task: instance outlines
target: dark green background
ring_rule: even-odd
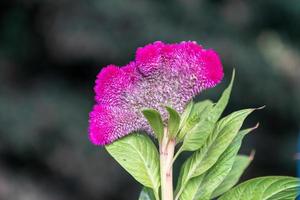
[[[252,149],[256,150],[255,159],[243,179],[265,175],[296,175],[295,157],[300,121],[300,0],[294,0],[199,0],[151,0],[12,0],[1,0],[0,5],[0,199],[7,200],[68,200],[127,200],[136,199],[140,189],[139,185],[109,157],[103,148],[92,146],[87,138],[88,114],[93,104],[93,88],[96,75],[102,67],[111,63],[123,65],[134,59],[135,48],[157,40],[168,42],[178,42],[184,40],[194,40],[206,47],[215,49],[221,56],[225,70],[225,80],[217,87],[201,94],[199,98],[211,98],[215,101],[228,83],[232,69],[236,68],[237,76],[231,101],[226,112],[247,107],[255,107],[266,105],[265,109],[255,112],[247,121],[244,127],[253,126],[258,120],[261,127],[246,138],[242,152],[248,155]]]

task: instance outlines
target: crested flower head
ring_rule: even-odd
[[[135,60],[124,67],[119,67],[112,65],[103,68],[97,77],[96,84],[94,89],[96,94],[95,98],[97,103],[90,115],[89,122],[89,137],[92,142],[97,145],[103,145],[108,144],[119,138],[128,134],[134,131],[146,131],[151,134],[152,130],[147,123],[141,112],[145,108],[150,108],[158,110],[162,115],[165,121],[168,116],[164,108],[165,105],[172,107],[181,114],[188,102],[196,95],[205,89],[213,87],[221,81],[223,77],[223,70],[221,62],[215,51],[204,49],[195,42],[184,42],[173,44],[165,44],[162,42],[155,42],[137,50]]]

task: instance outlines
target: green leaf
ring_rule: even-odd
[[[188,117],[182,125],[182,128],[180,129],[179,136],[178,138],[181,139],[185,136],[185,134],[189,132],[194,126],[202,120],[205,119],[206,116],[210,110],[212,108],[213,104],[210,100],[203,100],[205,101],[201,101],[194,104],[192,109]]]
[[[234,163],[237,153],[241,146],[242,140],[247,133],[253,129],[254,128],[248,129],[240,131],[233,141],[229,146],[222,154],[216,163],[205,173],[195,178],[192,178],[184,189],[180,199],[185,200],[195,200],[202,199],[200,200],[210,199],[213,192],[222,182],[227,176],[230,172]],[[201,179],[201,182],[197,181]]]
[[[229,191],[219,198],[219,200],[277,200],[295,200],[300,187],[299,179],[293,177],[279,176],[268,176],[266,177],[261,177],[252,179],[242,183]]]
[[[145,117],[150,125],[152,129],[156,135],[159,141],[161,141],[164,133],[164,127],[163,122],[161,116],[159,112],[153,109],[144,109],[142,112]]]
[[[237,184],[240,178],[245,170],[249,165],[251,162],[253,158],[253,157],[251,154],[250,156],[238,155],[235,159],[235,161],[230,172],[229,173],[226,177],[224,181],[219,185],[213,193],[212,198],[219,196],[227,191]]]
[[[214,107],[212,108],[207,108],[205,113],[202,114],[203,118],[199,121],[197,125],[193,127],[190,131],[186,133],[183,143],[179,151],[179,152],[186,151],[194,151],[202,147],[208,137],[212,132],[214,128],[215,124],[220,117],[228,103],[234,80],[235,75],[235,71],[233,71],[232,78],[230,83],[228,87],[224,91],[221,97]]]
[[[170,107],[166,106],[166,110],[167,110],[169,114],[168,129],[169,136],[172,138],[175,138],[178,132],[180,123],[180,116],[177,111],[173,109]]]
[[[105,146],[107,150],[114,159],[129,173],[139,182],[145,186],[153,189],[156,195],[158,195],[159,185],[160,187],[159,166],[159,155],[156,147],[153,143],[151,139],[147,136],[143,134],[131,134],[127,136],[119,139],[109,145]]]
[[[242,132],[240,132],[226,150],[220,157],[216,164],[211,168],[209,170],[205,175],[203,183],[202,183],[197,192],[197,195],[195,199],[199,199],[201,196],[201,199],[210,199],[213,192],[223,181],[227,176],[232,168],[237,154],[241,146],[242,142],[242,140],[246,134]]]
[[[191,179],[183,190],[181,194],[177,194],[178,196],[180,195],[180,197],[176,199],[185,200],[194,200],[197,194],[197,192],[204,178],[204,176],[202,175],[195,177]]]
[[[145,187],[144,187],[140,194],[139,199],[137,200],[159,200],[157,199],[156,199],[152,189]]]
[[[192,154],[192,156],[187,159],[184,163],[181,169],[180,176],[178,183],[177,190],[182,191],[183,189],[191,178],[201,175],[213,166],[221,155],[227,148],[236,136],[243,123],[244,119],[255,109],[245,109],[243,110],[237,111],[225,117],[218,122],[212,134],[210,134],[205,143],[199,150]]]
[[[182,128],[186,123],[193,109],[194,105],[194,101],[192,99],[187,105],[184,111],[181,116],[181,119],[179,129],[181,130]]]

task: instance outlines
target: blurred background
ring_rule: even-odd
[[[0,0],[0,200],[7,200],[122,200],[137,199],[141,186],[122,169],[106,152],[103,148],[93,146],[87,139],[88,114],[93,104],[93,88],[96,75],[103,66],[113,63],[122,66],[133,60],[136,48],[157,40],[168,42],[178,42],[184,40],[194,40],[206,47],[215,49],[221,56],[225,70],[225,80],[217,87],[201,94],[199,98],[209,98],[216,100],[228,83],[233,68],[236,68],[237,76],[231,100],[226,112],[248,107],[267,105],[265,109],[256,112],[247,120],[245,127],[252,126],[259,121],[261,126],[246,138],[241,153],[249,154],[253,148],[256,152],[255,159],[242,179],[266,175],[296,175],[296,164],[297,140],[300,129],[300,1],[296,0],[251,0],[79,0]]]

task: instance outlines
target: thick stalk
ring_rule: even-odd
[[[162,200],[173,200],[173,183],[172,162],[174,154],[175,144],[176,144],[175,139],[170,139],[168,136],[168,131],[165,127],[163,139],[160,144],[160,163],[161,183],[161,190]]]

